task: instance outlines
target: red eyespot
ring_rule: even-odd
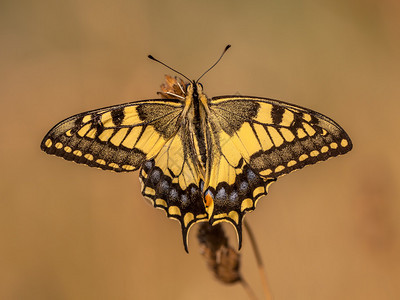
[[[213,198],[211,193],[208,190],[207,192],[204,198],[205,198],[205,206],[207,207],[211,206],[213,202]]]

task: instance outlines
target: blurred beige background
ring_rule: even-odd
[[[354,150],[348,154],[291,174],[272,185],[269,195],[260,201],[256,211],[247,216],[259,243],[275,299],[400,299],[400,227],[399,170],[400,23],[399,2],[394,0],[254,1],[137,1],[119,0],[113,1],[0,1],[0,68],[1,140],[0,155],[0,299],[247,299],[241,285],[224,286],[214,279],[200,255],[196,238],[197,226],[191,231],[189,256],[184,252],[178,223],[165,217],[164,213],[149,206],[140,195],[137,173],[117,174],[81,166],[44,154],[39,147],[41,139],[54,124],[71,115],[88,110],[139,99],[155,98],[167,69],[145,58],[150,53],[192,78],[196,78],[215,61],[227,43],[233,46],[220,64],[202,80],[208,97],[236,93],[277,98],[317,110],[331,117],[344,127],[353,140]],[[262,300],[262,289],[247,235],[245,235],[242,256],[242,273]],[[227,226],[232,244],[236,245],[232,228]]]

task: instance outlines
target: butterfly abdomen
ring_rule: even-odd
[[[192,123],[194,134],[194,143],[195,149],[194,149],[197,154],[197,159],[200,163],[200,167],[205,170],[207,162],[207,155],[205,135],[205,116],[204,109],[205,108],[201,107],[197,91],[195,88],[193,95],[193,116]]]

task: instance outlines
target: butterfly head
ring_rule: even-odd
[[[192,82],[187,84],[187,87],[188,93],[192,93],[193,95],[193,97],[195,97],[203,94],[203,86],[202,84],[197,82],[194,79]]]
[[[186,93],[187,91],[186,95],[190,97],[196,99],[200,99],[203,95],[204,97],[203,89],[203,85],[200,83],[193,80],[185,85]]]

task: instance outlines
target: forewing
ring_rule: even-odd
[[[202,180],[200,173],[193,162],[191,150],[193,149],[192,142],[189,138],[190,134],[184,126],[183,128],[164,145],[157,156],[153,159],[146,161],[143,165],[140,171],[140,178],[142,185],[142,193],[146,198],[150,200],[154,207],[160,208],[166,211],[168,217],[173,218],[179,221],[181,225],[184,245],[186,251],[188,251],[187,242],[187,237],[190,227],[197,222],[207,219],[201,188]]]
[[[272,99],[237,96],[214,97],[211,102],[211,109],[215,117],[225,133],[239,151],[241,155],[254,171],[266,178],[276,178],[308,165],[316,163],[338,155],[344,154],[352,149],[351,140],[344,130],[335,122],[329,118],[317,112],[284,102]]]
[[[182,110],[181,101],[164,99],[166,100],[149,100],[129,103],[95,110],[79,114],[66,119],[55,126],[48,132],[41,144],[41,149],[47,153],[56,155],[75,162],[98,168],[120,172],[133,171],[138,169],[143,162],[156,156],[165,143],[177,132],[180,126],[178,120]]]

